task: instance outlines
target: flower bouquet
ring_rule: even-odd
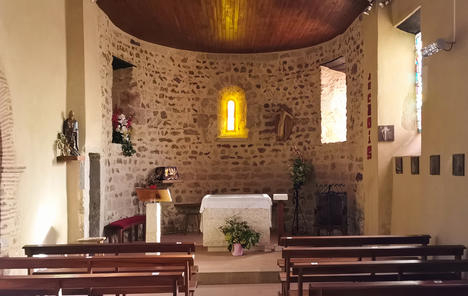
[[[120,109],[116,109],[113,114],[112,119],[113,132],[112,137],[112,143],[117,143],[122,145],[122,151],[124,156],[131,156],[137,152],[134,149],[131,141],[132,121],[132,116],[127,117]]]

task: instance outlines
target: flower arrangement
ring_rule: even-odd
[[[136,153],[136,152],[131,141],[132,121],[133,117],[131,116],[127,117],[120,109],[116,109],[113,114],[112,119],[113,132],[112,137],[112,143],[117,143],[122,145],[122,151],[124,156],[131,156]]]
[[[228,250],[232,252],[234,244],[241,244],[242,248],[249,249],[259,243],[260,235],[261,234],[250,228],[246,221],[240,221],[239,217],[233,216],[234,217],[227,218],[224,225],[220,226],[218,229],[223,233],[228,244]]]

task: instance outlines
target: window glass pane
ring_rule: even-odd
[[[229,131],[233,131],[235,128],[235,103],[233,100],[229,100],[228,103],[227,109],[228,111],[227,126],[227,130]]]
[[[415,76],[416,84],[416,101],[417,121],[417,128],[420,133],[422,129],[422,72],[422,46],[421,33],[417,33],[415,38],[416,58],[415,67],[416,65],[416,78]]]
[[[346,74],[342,72],[333,70],[327,67],[321,66],[321,131],[322,129],[321,140],[322,143],[330,143],[343,142],[347,140],[347,112],[346,108],[347,100]]]

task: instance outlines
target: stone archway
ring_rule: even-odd
[[[17,200],[16,195],[17,187],[21,174],[25,168],[16,165],[16,159],[14,141],[13,116],[11,98],[8,85],[5,74],[0,67],[0,256],[20,254],[20,248],[17,241],[18,228],[17,227]]]

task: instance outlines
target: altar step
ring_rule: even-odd
[[[214,285],[237,284],[258,284],[279,283],[279,271],[249,271],[245,272],[239,271],[235,271],[233,272],[200,272],[198,275],[198,283],[201,285]]]

